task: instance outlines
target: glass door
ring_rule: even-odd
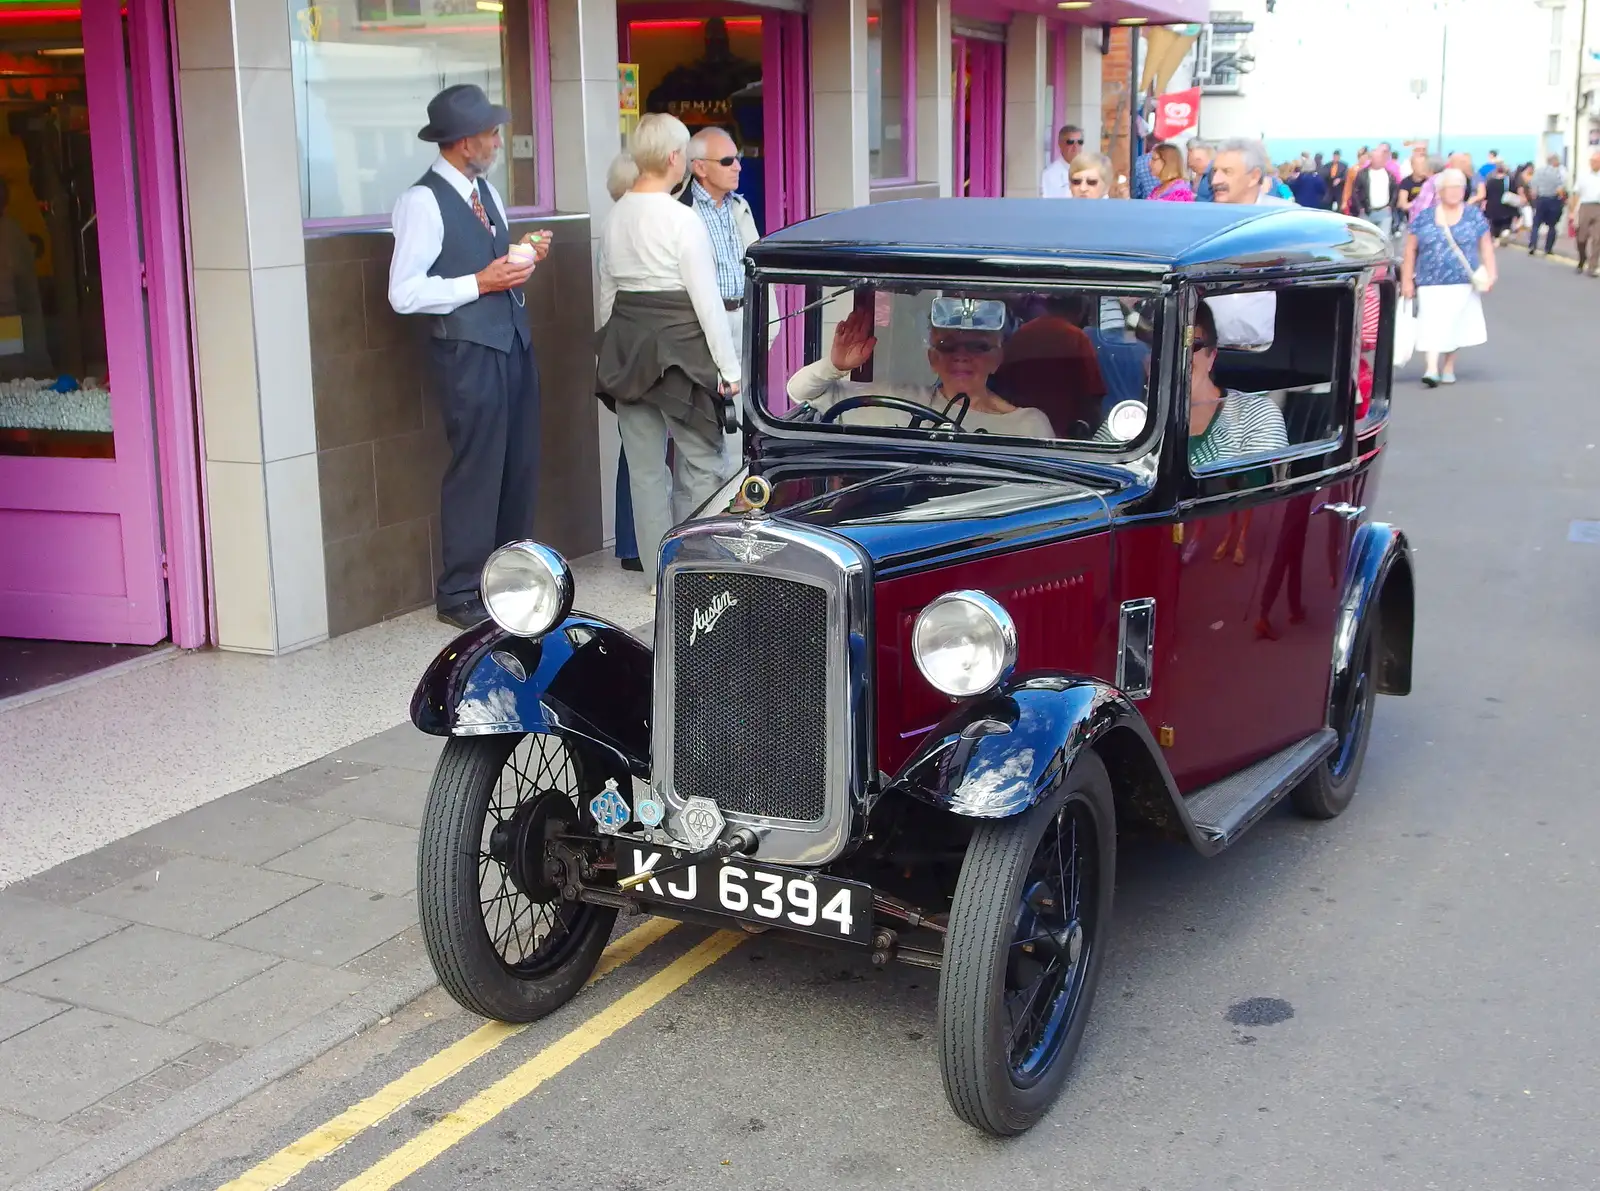
[[[81,11],[56,4],[7,4],[0,30],[0,254],[0,636],[149,644],[167,636],[166,605],[161,573],[156,468],[136,200],[126,32],[118,0],[84,0]]]

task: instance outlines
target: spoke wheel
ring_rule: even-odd
[[[609,936],[616,911],[563,899],[560,867],[547,855],[547,841],[565,829],[583,829],[587,815],[584,805],[604,781],[598,767],[567,741],[551,735],[533,734],[452,738],[442,752],[427,801],[419,843],[419,914],[426,948],[442,985],[463,1006],[484,1016],[512,1022],[532,1021],[560,1007],[583,986]]]
[[[1356,792],[1369,741],[1376,700],[1376,668],[1379,655],[1379,626],[1374,622],[1367,632],[1365,641],[1358,647],[1352,671],[1329,718],[1339,735],[1334,751],[1291,793],[1291,801],[1298,812],[1310,818],[1325,819],[1336,817],[1348,807]]]
[[[1086,1024],[1100,972],[1109,925],[1115,865],[1114,816],[1109,778],[1093,752],[1080,757],[1060,787],[1023,815],[978,827],[968,848],[951,911],[940,990],[938,1035],[945,1089],[953,1110],[970,1124],[994,1135],[1011,1135],[1028,1129],[1046,1112],[1063,1085]]]

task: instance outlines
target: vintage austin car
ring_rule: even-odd
[[[532,541],[504,546],[485,566],[482,594],[495,620],[460,636],[429,668],[411,707],[418,728],[448,737],[427,804],[419,867],[422,928],[441,982],[464,1006],[489,1017],[525,1021],[555,1010],[582,987],[623,908],[822,941],[941,970],[936,1038],[948,1100],[960,1118],[996,1135],[1024,1131],[1050,1107],[1079,1044],[1109,942],[1118,833],[1164,831],[1209,856],[1232,844],[1281,798],[1316,819],[1337,816],[1356,793],[1377,693],[1406,694],[1411,672],[1413,565],[1402,533],[1367,516],[1384,450],[1395,288],[1384,242],[1369,224],[1293,207],[927,199],[818,217],[759,241],[748,253],[749,469],[662,544],[653,651],[621,627],[573,610],[573,576],[559,554]]]

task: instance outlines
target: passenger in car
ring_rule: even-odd
[[[936,299],[929,336],[928,362],[937,379],[933,385],[884,381],[854,382],[848,376],[871,359],[876,346],[871,309],[858,309],[836,326],[828,357],[805,366],[792,376],[786,387],[791,400],[823,412],[845,398],[867,395],[898,397],[948,414],[952,421],[961,414],[961,430],[1048,440],[1054,436],[1049,418],[1039,409],[1019,408],[993,391],[988,383],[1002,361],[1002,330],[1006,310],[1000,302],[980,302],[977,307],[999,307],[994,329],[983,329],[958,316],[941,318],[940,309],[947,299]],[[910,415],[895,409],[865,407],[845,412],[840,420],[851,425],[907,426]],[[963,394],[971,404],[963,415]]]
[[[1193,337],[1189,405],[1188,455],[1192,468],[1289,446],[1282,412],[1267,395],[1223,390],[1213,377],[1217,353],[1217,332],[1215,319],[1208,301],[1201,301],[1197,309]]]

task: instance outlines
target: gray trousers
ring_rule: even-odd
[[[744,397],[742,392],[734,399],[739,412],[739,429],[724,434],[724,478],[730,478],[743,464],[743,407]],[[744,313],[742,309],[728,312],[727,317],[736,351],[742,352]]]
[[[441,489],[442,571],[437,584],[436,607],[451,608],[478,594],[481,570],[489,554],[501,544],[533,535],[540,438],[540,394],[538,372],[530,348],[516,343],[508,353],[461,340],[432,339],[429,348],[430,363],[452,456]]]
[[[725,445],[722,434],[708,432],[702,423],[691,423],[668,415],[660,408],[647,402],[616,403],[619,432],[628,464],[638,553],[652,577],[658,567],[661,541],[673,526],[686,519],[717,490],[725,478]],[[670,472],[665,460],[669,435],[675,447],[675,466]]]

